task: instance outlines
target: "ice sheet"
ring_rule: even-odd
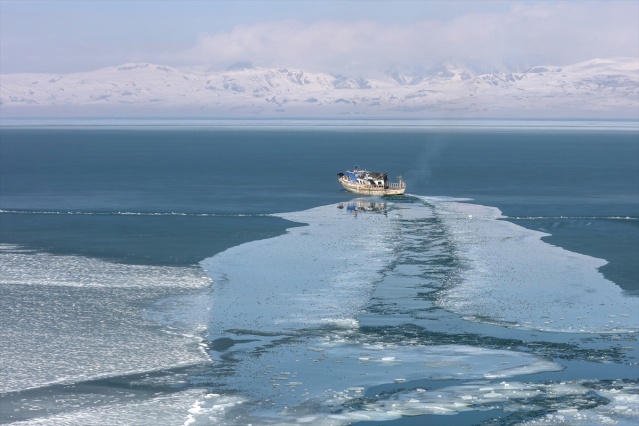
[[[89,257],[54,255],[46,253],[35,253],[14,245],[0,244],[0,285],[30,285],[84,287],[127,288],[169,287],[182,288],[201,288],[210,285],[210,279],[197,267],[182,267],[139,265],[128,265],[105,261]]]
[[[543,233],[527,229],[500,219],[502,213],[496,208],[465,203],[425,200],[431,204],[447,230],[458,257],[464,265],[459,282],[441,294],[440,305],[473,321],[490,322],[537,330],[567,332],[600,333],[635,332],[639,329],[639,305],[636,298],[626,296],[618,286],[603,277],[597,269],[607,263],[603,260],[568,251],[541,241]]]
[[[351,327],[358,325],[354,317],[367,301],[381,273],[393,259],[391,255],[394,245],[393,230],[398,224],[383,214],[363,214],[363,207],[354,204],[325,206],[302,212],[277,215],[289,220],[309,224],[306,226],[289,229],[286,234],[279,237],[247,243],[233,248],[201,262],[202,267],[213,279],[213,302],[211,324],[209,329],[212,340],[225,335],[225,330],[256,330],[260,333],[300,329],[324,325],[328,326]]]
[[[197,267],[161,267],[117,264],[79,256],[57,256],[44,253],[34,253],[16,246],[2,245],[0,249],[0,322],[2,329],[0,337],[0,357],[2,364],[0,375],[0,392],[16,391],[62,383],[70,383],[211,361],[200,345],[204,338],[208,312],[202,302],[211,280]],[[171,302],[156,302],[169,297]]]
[[[131,426],[138,425],[143,426],[151,424],[176,425],[189,426],[193,421],[193,415],[198,413],[198,401],[207,401],[207,395],[205,391],[197,389],[193,389],[166,395],[158,396],[146,400],[133,402],[106,404],[95,407],[72,410],[62,414],[53,415],[11,423],[17,425],[49,425],[56,424],[86,426],[93,425],[97,426],[108,425],[126,425]],[[216,409],[223,411],[225,405],[237,397],[217,398],[215,407],[209,407],[212,411]]]

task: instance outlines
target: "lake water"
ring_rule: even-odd
[[[639,125],[635,122],[578,122],[224,121],[55,121],[25,122],[2,120],[0,142],[0,423],[37,424],[229,424],[551,425],[636,424],[639,420],[639,302]],[[336,174],[357,165],[406,179],[407,194],[400,197],[359,197],[340,188]]]

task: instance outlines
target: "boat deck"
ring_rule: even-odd
[[[375,185],[367,183],[363,184],[350,181],[346,176],[341,176],[339,180],[343,187],[347,190],[358,194],[371,195],[400,195],[404,193],[407,185],[402,181],[398,183],[394,182],[387,182],[386,185]]]

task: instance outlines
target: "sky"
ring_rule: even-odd
[[[319,1],[309,0],[267,1],[78,0],[0,0],[0,73],[58,73],[81,72],[133,62],[150,63],[180,67],[204,66],[212,70],[222,70],[239,62],[249,62],[258,67],[298,68],[306,70],[350,74],[368,71],[429,67],[445,61],[477,64],[489,68],[523,68],[535,65],[566,65],[596,58],[639,57],[639,0],[607,1],[421,1],[417,0]]]

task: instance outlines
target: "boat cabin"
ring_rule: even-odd
[[[388,179],[386,173],[371,172],[364,170],[355,170],[351,171],[347,171],[345,174],[349,181],[354,184],[365,185],[369,185],[375,187],[381,187],[383,188],[387,186],[386,184]]]

